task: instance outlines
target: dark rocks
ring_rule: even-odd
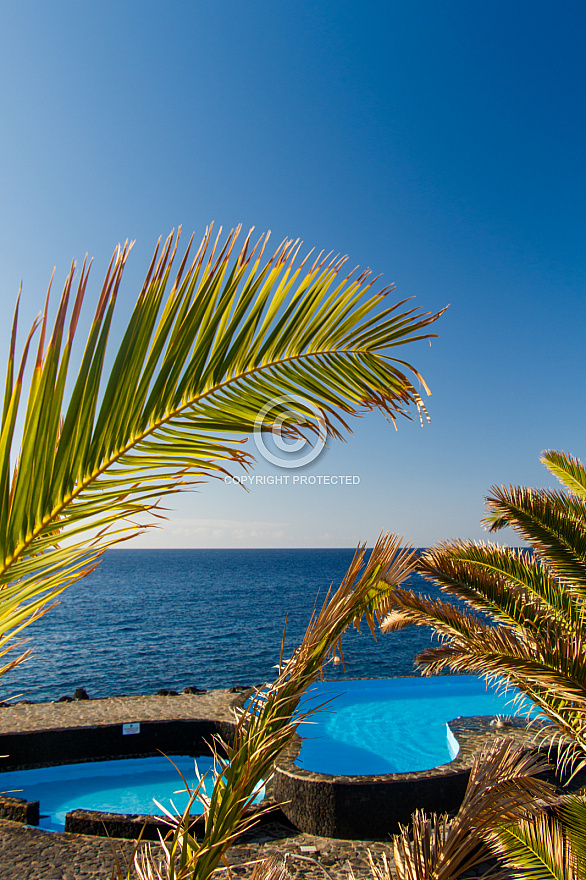
[[[31,825],[39,825],[39,801],[27,801],[21,798],[6,796],[0,796],[0,818]]]
[[[252,686],[241,685],[232,686],[229,690],[230,693],[244,693],[248,691],[254,689],[250,687]]]
[[[189,686],[184,688],[182,692],[183,694],[194,695],[201,695],[207,693],[206,689],[202,689],[195,686]]]
[[[177,696],[178,692],[174,690],[168,689],[161,689],[156,692],[156,696]]]
[[[100,836],[105,836],[113,838],[138,839],[156,841],[160,840],[159,832],[165,833],[168,829],[168,823],[161,817],[132,814],[117,814],[102,812],[82,810],[74,810],[67,813],[65,821],[65,831],[69,833]],[[194,821],[193,835],[199,830],[199,836],[203,835],[204,823],[203,818]]]
[[[88,700],[89,698],[87,691],[83,688],[77,688],[74,693],[74,700]]]
[[[64,702],[68,703],[73,702],[73,698],[70,696],[65,695],[60,697],[57,701],[58,702]]]

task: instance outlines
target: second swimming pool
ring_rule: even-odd
[[[14,796],[40,802],[40,827],[46,830],[64,831],[66,813],[78,809],[127,814],[162,815],[162,811],[155,801],[173,813],[183,811],[188,804],[188,796],[176,767],[180,770],[192,789],[197,782],[194,766],[195,759],[201,776],[207,774],[204,785],[208,795],[213,785],[212,770],[213,759],[209,757],[176,756],[170,756],[175,766],[167,758],[157,757],[88,762],[20,771],[8,771],[0,774],[0,790],[7,795],[11,789]],[[192,814],[203,813],[201,803],[196,800],[190,809]],[[257,794],[257,801],[264,797],[264,787]]]
[[[499,695],[479,677],[467,675],[321,682],[313,687],[303,702],[318,706],[328,700],[332,700],[328,707],[300,725],[298,731],[303,740],[300,754],[295,763],[306,770],[337,775],[374,775],[428,770],[451,761],[457,753],[458,747],[447,726],[447,722],[460,716],[528,714],[530,704],[512,706],[514,691]]]

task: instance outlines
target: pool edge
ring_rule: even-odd
[[[303,832],[320,836],[344,839],[384,839],[398,830],[400,824],[408,824],[415,809],[420,808],[430,812],[450,812],[458,809],[463,799],[475,755],[487,744],[506,733],[493,724],[495,716],[471,716],[448,721],[448,727],[461,747],[455,759],[438,767],[426,770],[378,775],[352,776],[335,775],[306,770],[295,765],[302,743],[299,736],[280,758],[273,777],[273,795],[287,819]],[[527,747],[533,740],[533,731],[529,734],[527,722],[516,721],[507,726],[506,734]]]

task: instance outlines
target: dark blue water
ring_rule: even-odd
[[[55,699],[84,686],[91,697],[153,693],[162,688],[181,690],[187,686],[207,688],[260,684],[273,679],[278,660],[284,623],[287,616],[286,657],[300,641],[308,623],[317,593],[322,599],[331,584],[338,587],[353,557],[353,549],[298,550],[110,550],[94,573],[62,593],[61,604],[26,630],[34,655],[2,679],[2,697],[18,695],[31,700]],[[367,627],[361,634],[349,632],[343,641],[347,678],[370,678],[414,675],[413,656],[431,643],[430,631],[417,627],[373,639]],[[416,574],[407,585],[431,594],[435,591]],[[345,678],[341,667],[329,667],[328,677]]]

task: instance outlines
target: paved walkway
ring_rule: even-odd
[[[0,711],[0,733],[19,732],[67,727],[169,719],[211,718],[217,720],[232,720],[237,695],[227,690],[218,690],[199,695],[120,697],[101,700],[86,700],[67,703],[16,704]],[[131,842],[78,835],[51,833],[0,819],[0,880],[110,880],[114,860],[113,847],[124,858],[128,858],[133,846]],[[391,852],[386,844],[335,840],[302,834],[275,821],[252,830],[227,853],[235,875],[248,874],[251,870],[249,863],[276,853],[285,857],[292,876],[301,880],[347,880],[351,866],[357,878],[369,876],[366,847],[376,853]]]
[[[208,691],[197,695],[180,694],[175,696],[124,696],[105,699],[92,699],[69,702],[50,702],[30,703],[22,702],[0,709],[0,733],[17,732],[132,722],[137,721],[172,720],[203,718],[233,721],[234,706],[238,701],[238,694],[226,689]]]
[[[99,880],[110,880],[114,860],[113,851],[117,850],[119,857],[128,858],[132,849],[131,842],[78,835],[52,833],[0,820],[0,877],[4,880]],[[355,841],[340,841],[300,834],[275,822],[251,833],[228,851],[228,860],[235,875],[248,875],[252,869],[250,863],[274,854],[283,856],[293,877],[302,880],[348,880],[350,865],[358,879],[369,876],[366,850],[368,846],[373,853],[390,852],[390,848],[378,842],[366,844]]]

